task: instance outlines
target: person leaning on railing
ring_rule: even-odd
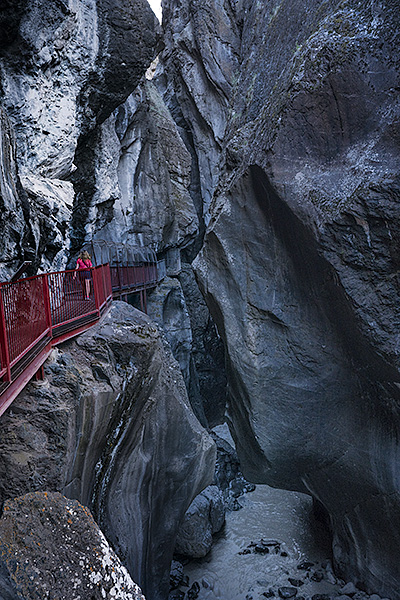
[[[89,300],[90,292],[91,271],[87,269],[92,267],[91,257],[88,252],[84,250],[79,255],[76,266],[76,270],[79,271],[79,276],[84,284],[85,300]],[[76,279],[76,273],[74,273],[73,278]]]

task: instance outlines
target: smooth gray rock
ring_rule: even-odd
[[[73,250],[78,250],[87,237],[138,244],[138,236],[161,252],[177,246],[183,247],[189,243],[198,232],[198,217],[189,192],[191,161],[189,153],[180,137],[176,126],[153,83],[143,78],[140,85],[103,125],[80,140],[77,151],[78,168],[74,176],[77,197],[73,220]]]
[[[119,598],[123,600],[145,600],[140,589],[133,581],[118,557],[109,545],[87,508],[75,501],[66,498],[58,493],[36,492],[6,502],[0,524],[0,572],[7,577],[2,584],[0,595],[2,600],[45,598],[52,595],[62,600],[67,600],[78,597],[82,600],[102,600],[106,598]],[[16,592],[10,595],[10,588]],[[11,584],[7,586],[7,578]]]
[[[178,527],[187,508],[195,496],[211,482],[215,459],[215,447],[213,441],[201,427],[191,411],[179,366],[163,343],[156,326],[142,313],[125,303],[114,302],[109,314],[97,325],[77,338],[62,345],[45,365],[46,381],[42,384],[31,384],[13,403],[11,407],[2,417],[0,488],[2,500],[33,491],[58,491],[89,506],[104,533],[124,562],[133,578],[151,599],[166,598],[169,586],[169,571]]]
[[[212,536],[221,529],[225,521],[225,508],[222,494],[216,486],[209,486],[194,499],[186,512],[178,532],[175,548],[175,553],[179,555],[184,555],[193,558],[200,558],[206,556],[210,550],[212,545]]]
[[[400,304],[398,280],[399,206],[398,106],[392,91],[399,85],[398,12],[393,4],[309,2],[256,3],[248,0],[231,4],[228,13],[219,1],[183,3],[177,12],[172,1],[166,0],[164,8],[167,47],[161,60],[176,95],[168,97],[181,124],[189,130],[198,159],[201,194],[211,216],[203,247],[193,266],[225,346],[228,366],[229,414],[244,475],[253,481],[310,493],[322,503],[330,516],[336,572],[347,580],[362,582],[368,591],[399,598],[398,530],[391,525],[399,520],[398,433],[399,366],[398,329]],[[232,81],[225,87],[218,69],[223,64]],[[223,53],[215,47],[225,40]],[[211,166],[219,164],[216,177]],[[209,189],[215,192],[210,205]],[[222,137],[221,150],[215,142]]]
[[[190,365],[193,339],[190,321],[186,306],[185,300],[181,286],[178,280],[174,278],[166,277],[148,297],[147,306],[149,315],[160,327],[164,331],[173,354],[178,362],[184,378],[187,388],[189,387],[190,373]]]
[[[203,426],[210,427],[224,420],[226,400],[226,380],[223,345],[196,282],[190,265],[184,262],[178,278],[166,277],[148,297],[147,304],[147,311],[150,317],[157,322],[164,331],[174,356],[178,361],[185,380],[190,402],[195,414]]]
[[[218,333],[217,329],[196,281],[193,269],[189,263],[183,263],[178,277],[182,288],[189,317],[192,334],[192,352],[190,369],[191,375],[189,389],[189,398],[197,416],[203,413],[207,426],[211,427],[224,422],[227,397],[227,385],[225,365],[225,355],[223,342]]]

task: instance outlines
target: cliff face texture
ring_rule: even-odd
[[[117,107],[121,105],[136,87],[153,58],[160,34],[158,23],[146,0],[105,0],[65,1],[54,2],[18,2],[2,9],[2,32],[0,52],[1,103],[9,118],[16,140],[16,149],[11,141],[7,142],[7,126],[2,118],[2,160],[14,152],[18,162],[19,178],[16,172],[14,178],[20,188],[18,195],[19,203],[25,203],[25,211],[20,213],[19,230],[6,231],[6,251],[2,258],[4,273],[15,271],[20,259],[33,260],[33,268],[56,269],[65,266],[70,239],[78,238],[77,243],[83,243],[78,228],[86,225],[86,213],[75,197],[72,175],[79,165],[78,150],[90,134],[99,136],[98,129]],[[13,201],[2,191],[2,201],[6,212],[14,209]],[[91,207],[92,199],[89,194],[83,205]]]
[[[164,70],[174,84],[176,104],[197,150],[202,189],[214,191],[204,246],[194,264],[202,289],[225,343],[229,365],[230,419],[245,475],[254,481],[311,493],[329,512],[336,566],[342,575],[390,598],[399,598],[398,529],[392,526],[400,517],[398,477],[399,388],[399,200],[399,45],[398,2],[217,2],[181,2],[179,12],[172,0],[166,0],[166,45]]]
[[[192,499],[212,481],[216,446],[192,413],[179,367],[163,344],[157,329],[147,317],[127,304],[116,302],[104,320],[74,341],[65,343],[45,366],[46,381],[42,386],[33,384],[13,403],[12,408],[2,418],[0,477],[2,501],[34,491],[57,491],[90,507],[97,522],[135,581],[141,586],[146,596],[152,599],[165,598],[168,592],[169,569],[179,524]]]

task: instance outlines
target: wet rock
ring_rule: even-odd
[[[317,582],[321,582],[324,578],[324,574],[322,570],[315,570],[310,577],[311,580]]]
[[[255,545],[253,549],[254,553],[259,554],[268,554],[270,550],[269,550],[268,546],[258,544],[256,545]]]
[[[212,584],[205,578],[203,578],[201,583],[203,588],[208,589],[212,589]]]
[[[314,563],[307,561],[303,561],[297,565],[297,569],[309,571],[314,565]]]
[[[312,596],[312,600],[332,600],[332,596],[331,596],[328,594],[316,594]]]
[[[291,578],[289,576],[288,580],[293,586],[298,587],[302,586],[304,583],[304,581],[299,579]]]
[[[262,593],[264,594],[261,594],[267,598],[270,598],[275,597],[276,594],[275,593],[273,589],[272,591],[271,587],[268,591]]]
[[[225,507],[222,495],[216,486],[209,486],[195,498],[189,507],[180,526],[176,540],[175,553],[197,558],[205,556],[210,550],[212,545],[212,538],[213,534],[219,531],[223,525],[225,520]]]
[[[189,600],[195,600],[198,598],[200,591],[200,585],[196,580],[192,585],[190,589],[188,590],[187,595]]]
[[[78,595],[83,600],[102,600],[107,597],[118,597],[124,600],[144,600],[141,590],[132,580],[126,569],[108,543],[87,509],[75,500],[68,499],[57,493],[37,492],[6,501],[0,524],[1,573],[7,573],[19,595],[10,598],[44,598],[52,594],[63,600],[69,600]],[[0,596],[8,600],[7,594],[3,597],[3,588]]]
[[[297,589],[294,587],[281,587],[278,589],[278,593],[281,598],[285,600],[291,598],[295,597],[297,594]]]
[[[354,584],[355,583],[349,582],[342,586],[339,590],[341,594],[345,595],[352,596],[358,592],[356,591],[359,591]]]
[[[227,510],[236,511],[242,508],[241,503],[237,500],[242,494],[250,492],[256,489],[254,485],[245,480],[241,472],[237,454],[233,446],[226,440],[230,439],[233,445],[227,424],[215,427],[211,432],[212,436],[217,448],[217,456],[214,482],[221,490],[223,494]]]
[[[185,592],[181,590],[174,590],[170,592],[168,596],[168,600],[184,600],[185,596]]]
[[[171,564],[170,579],[170,589],[173,590],[175,589],[182,583],[184,575],[183,570],[183,564],[175,560],[173,560]]]
[[[178,277],[185,297],[186,306],[189,314],[192,332],[192,373],[189,394],[189,398],[196,414],[200,412],[194,408],[201,405],[209,429],[225,421],[225,412],[227,397],[227,385],[224,347],[206,303],[199,289],[192,266],[187,263],[182,263],[182,267]]]
[[[280,552],[281,543],[275,540],[266,540],[262,539],[258,542],[252,542],[247,546],[248,547],[239,553],[242,554],[248,554],[252,552],[258,554],[268,554],[272,552],[276,554]]]
[[[175,278],[166,277],[157,287],[148,298],[147,307],[147,311],[149,315],[160,327],[165,332],[166,338],[171,348],[173,355],[178,362],[184,378],[187,389],[190,387],[190,372],[191,352],[193,339],[190,321],[182,289],[179,281]]]

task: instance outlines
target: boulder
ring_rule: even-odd
[[[223,498],[221,493],[216,486],[209,486],[194,499],[185,514],[179,529],[176,541],[175,549],[175,553],[193,558],[198,558],[206,556],[210,550],[212,545],[212,536],[221,529],[225,521],[225,507]]]
[[[70,500],[58,493],[36,492],[10,500],[5,503],[2,517],[0,521],[0,568],[1,596],[2,600],[31,600],[53,596],[65,600],[78,597],[82,600],[101,600],[115,598],[122,600],[145,600],[140,589],[134,582],[98,527],[88,509],[75,500]]]

